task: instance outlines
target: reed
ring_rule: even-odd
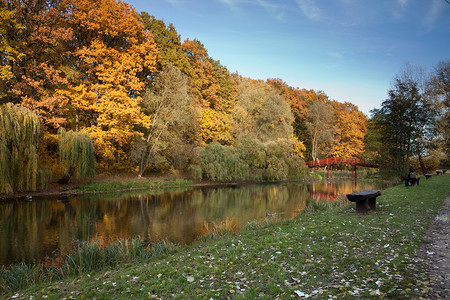
[[[48,282],[65,278],[69,276],[89,273],[108,268],[114,268],[120,264],[148,258],[154,256],[166,254],[177,247],[175,244],[167,242],[158,243],[149,248],[144,242],[142,238],[139,237],[134,239],[120,239],[116,243],[106,246],[102,246],[102,242],[98,240],[91,242],[82,243],[75,251],[64,258],[62,265],[58,266],[45,267],[43,264],[29,264],[23,263],[6,268],[0,268],[0,295],[17,291],[22,289],[32,284],[43,282]]]
[[[212,239],[229,235],[234,233],[237,231],[237,227],[236,222],[228,218],[227,219],[219,223],[213,222],[212,223],[204,222],[204,234],[201,236],[205,239]]]
[[[171,242],[166,241],[162,241],[152,245],[150,252],[150,255],[153,256],[157,256],[164,255],[174,250],[179,247],[179,245]]]
[[[45,277],[45,271],[41,264],[33,265],[29,265],[25,263],[21,263],[13,266],[8,269],[4,268],[0,269],[0,294],[10,293],[24,288],[33,284],[40,282],[41,278]]]

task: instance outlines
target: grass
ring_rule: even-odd
[[[100,241],[96,241],[82,244],[71,254],[65,257],[64,261],[55,263],[56,266],[46,267],[42,264],[28,265],[24,263],[7,268],[0,269],[0,295],[10,293],[24,288],[31,285],[46,282],[50,282],[82,274],[86,274],[100,270],[115,268],[119,265],[132,262],[137,263],[148,259],[166,254],[172,249],[178,247],[176,244],[164,242],[156,243],[150,246],[144,244],[142,238],[130,239],[120,239],[115,243],[104,247]]]
[[[165,187],[193,185],[195,183],[189,180],[183,179],[178,179],[169,181],[157,180],[133,179],[135,180],[112,180],[92,183],[84,185],[79,188],[80,191],[117,191],[137,189],[150,188],[161,188]]]
[[[218,224],[210,231],[216,238],[207,238],[189,246],[164,248],[158,256],[146,256],[135,261],[131,259],[116,266],[98,269],[82,270],[76,275],[70,274],[56,281],[31,285],[27,289],[7,294],[18,299],[42,298],[59,299],[66,298],[127,299],[155,298],[160,299],[176,298],[181,299],[222,299],[226,298],[249,299],[253,298],[270,299],[300,298],[335,299],[381,298],[402,299],[418,298],[427,294],[430,279],[423,269],[423,262],[414,254],[423,242],[423,236],[437,212],[444,198],[450,195],[449,175],[434,177],[415,187],[405,187],[401,185],[382,191],[382,195],[377,198],[377,209],[365,216],[357,216],[354,211],[354,203],[339,201],[338,205],[309,204],[307,210],[292,220],[275,222],[270,216],[263,223],[251,222],[239,233],[230,233],[227,229],[231,224]]]

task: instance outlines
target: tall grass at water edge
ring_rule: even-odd
[[[99,241],[87,242],[83,243],[71,254],[67,255],[59,266],[46,267],[42,263],[32,264],[21,263],[8,268],[4,267],[0,268],[0,295],[10,293],[27,287],[34,284],[59,280],[72,276],[89,273],[108,268],[113,268],[121,264],[140,261],[156,256],[165,254],[173,249],[178,248],[176,244],[163,241],[150,246],[146,245],[140,237],[133,239],[120,239],[117,242],[107,246],[102,246]]]

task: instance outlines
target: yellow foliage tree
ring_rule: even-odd
[[[335,115],[334,124],[334,131],[335,141],[331,154],[335,157],[361,157],[364,150],[364,138],[368,128],[368,119],[363,113],[359,111],[356,105],[347,102],[343,103],[332,101],[331,104],[333,106]]]
[[[125,2],[112,0],[72,0],[74,5],[70,19],[70,23],[73,29],[73,39],[74,47],[71,64],[64,70],[71,80],[72,88],[58,91],[69,100],[73,116],[72,123],[83,132],[87,132],[93,140],[102,166],[123,162],[126,158],[126,153],[133,137],[139,133],[135,130],[136,126],[148,127],[151,119],[142,113],[139,106],[142,100],[141,95],[145,91],[146,76],[155,70],[157,51],[154,41],[150,33],[146,32],[137,14],[131,6]]]

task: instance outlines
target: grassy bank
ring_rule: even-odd
[[[82,192],[95,191],[99,191],[103,192],[108,191],[120,191],[138,189],[161,188],[167,187],[171,187],[193,185],[194,183],[193,181],[185,179],[179,179],[166,181],[160,180],[133,179],[135,180],[110,180],[92,183],[83,185],[77,189]]]
[[[16,298],[23,299],[48,297],[52,299],[73,298],[121,299],[164,298],[207,298],[222,299],[227,297],[272,299],[311,296],[327,299],[331,295],[337,298],[375,298],[386,297],[398,299],[414,298],[427,292],[429,279],[423,271],[423,263],[414,256],[422,241],[422,237],[436,213],[443,200],[450,192],[450,176],[444,175],[421,182],[420,186],[412,187],[397,186],[383,191],[377,202],[377,210],[365,216],[357,216],[354,212],[354,204],[347,202],[342,206],[310,203],[305,212],[292,220],[275,222],[269,216],[264,224],[252,222],[239,234],[229,234],[226,229],[211,232],[214,238],[206,238],[191,246],[166,248],[163,254],[142,256],[138,259],[122,263],[120,267],[106,268],[99,271],[83,271],[78,275],[69,274],[57,282],[34,285],[25,290],[8,294]]]

